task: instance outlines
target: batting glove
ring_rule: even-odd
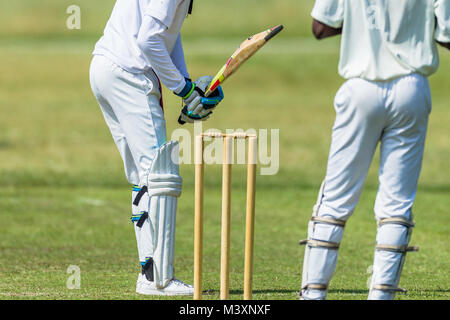
[[[188,79],[186,79],[186,84],[184,89],[180,92],[179,96],[187,92],[186,96],[182,96],[185,105],[182,109],[178,122],[181,124],[187,123],[192,123],[199,120],[203,121],[207,120],[212,113],[212,110],[223,100],[224,96],[222,88],[220,86],[208,97],[204,96],[205,91],[213,78],[209,76],[202,76],[194,84]]]

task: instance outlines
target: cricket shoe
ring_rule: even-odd
[[[156,288],[154,282],[148,281],[144,276],[140,276],[137,283],[136,290],[137,293],[145,295],[163,295],[167,296],[182,295],[193,295],[194,290],[193,286],[185,284],[185,283],[175,278],[169,282],[167,286],[163,288]]]
[[[142,283],[145,277],[141,272],[140,274],[139,272],[138,277],[136,284],[136,291],[138,294],[141,286],[141,282]]]

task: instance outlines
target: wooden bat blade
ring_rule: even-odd
[[[283,25],[280,25],[254,35],[250,37],[240,44],[238,48],[228,60],[226,64],[224,65],[213,79],[205,92],[205,96],[209,96],[215,89],[229,77],[246,61],[252,56],[263,46],[283,29]]]

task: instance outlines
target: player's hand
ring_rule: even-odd
[[[181,124],[187,123],[192,123],[199,120],[204,121],[209,118],[214,108],[223,100],[224,96],[222,88],[219,86],[209,97],[205,97],[204,94],[213,77],[209,76],[202,76],[194,83],[189,83],[187,79],[187,86],[191,86],[187,95],[183,97],[185,105],[182,109],[178,122]],[[188,90],[182,90],[186,92]]]

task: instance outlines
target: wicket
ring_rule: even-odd
[[[194,299],[198,300],[202,298],[202,274],[203,252],[203,211],[204,201],[203,197],[204,191],[204,163],[203,159],[204,137],[223,138],[222,190],[222,214],[221,251],[220,300],[228,299],[229,295],[229,273],[230,251],[230,214],[231,192],[231,167],[233,160],[233,152],[234,139],[248,139],[247,174],[246,219],[245,250],[244,275],[244,299],[248,300],[252,299],[253,252],[254,244],[254,226],[255,204],[255,187],[257,155],[257,136],[252,134],[240,133],[227,134],[217,133],[204,133],[195,137],[195,214],[194,237]]]

